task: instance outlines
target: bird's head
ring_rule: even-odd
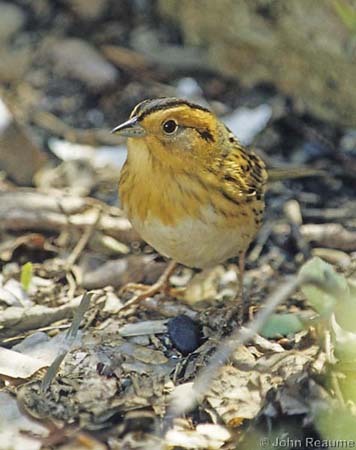
[[[161,99],[146,100],[138,104],[131,113],[129,120],[114,128],[112,132],[128,138],[129,158],[131,153],[140,152],[142,148],[166,165],[184,169],[197,164],[202,165],[208,165],[218,158],[224,150],[224,144],[228,132],[223,124],[207,108],[176,98],[159,98]]]

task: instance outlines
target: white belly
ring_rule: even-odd
[[[236,256],[242,251],[246,250],[254,235],[248,220],[244,225],[234,226],[230,228],[219,224],[219,219],[212,210],[207,210],[205,214],[204,220],[186,218],[173,226],[164,224],[156,219],[151,219],[147,218],[144,222],[136,221],[132,221],[134,227],[146,242],[150,244],[153,248],[161,254],[189,267],[204,268],[213,266],[222,262],[229,258]]]

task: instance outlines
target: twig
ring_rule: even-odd
[[[303,220],[301,211],[299,203],[295,200],[289,200],[284,206],[284,212],[290,224],[291,230],[291,234],[304,258],[305,259],[309,258],[310,252],[310,247],[302,235],[300,228],[303,224]]]
[[[83,212],[88,206],[88,199],[80,197],[66,195],[60,194],[57,190],[50,193],[50,195],[28,188],[11,191],[0,192],[0,214],[4,214],[15,209],[44,210],[55,212],[60,212],[59,203],[67,214],[71,214]]]
[[[22,332],[47,326],[53,323],[53,322],[65,319],[71,316],[80,303],[81,297],[77,297],[72,300],[58,307],[52,308],[41,305],[36,305],[29,308],[15,307],[9,307],[3,311],[0,317],[0,338],[6,338],[14,336]]]
[[[348,230],[340,224],[334,223],[328,223],[326,224],[306,224],[301,226],[301,233],[306,240],[316,242],[318,246],[322,246],[348,251],[356,251],[356,232]]]
[[[96,216],[94,220],[86,229],[79,240],[71,253],[68,258],[66,264],[66,269],[69,271],[72,267],[86,246],[90,239],[100,219],[101,215],[101,210],[99,207],[96,211]]]
[[[250,252],[248,256],[248,261],[251,263],[256,262],[260,256],[263,249],[266,243],[270,236],[272,229],[271,225],[267,222],[261,229],[257,238],[256,243],[253,248]]]
[[[139,240],[138,236],[127,219],[121,215],[118,208],[109,207],[103,203],[91,198],[84,198],[59,195],[57,192],[52,195],[46,195],[30,189],[26,189],[17,191],[0,192],[0,228],[13,231],[24,230],[44,230],[54,232],[59,232],[69,227],[72,229],[80,231],[95,224],[97,218],[96,211],[98,207],[102,210],[100,217],[97,224],[97,229],[102,232],[117,239],[121,242],[130,243],[134,240]]]

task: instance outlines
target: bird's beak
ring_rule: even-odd
[[[144,128],[139,124],[138,119],[137,117],[132,117],[134,118],[131,118],[127,121],[121,124],[114,128],[111,132],[125,137],[142,137],[146,135],[146,132]]]

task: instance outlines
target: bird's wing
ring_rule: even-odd
[[[237,142],[236,142],[228,155],[226,155],[222,162],[222,172],[224,190],[227,194],[236,198],[236,201],[240,197],[242,198],[261,199],[264,193],[267,179],[267,173],[264,162],[253,152],[247,150]]]

